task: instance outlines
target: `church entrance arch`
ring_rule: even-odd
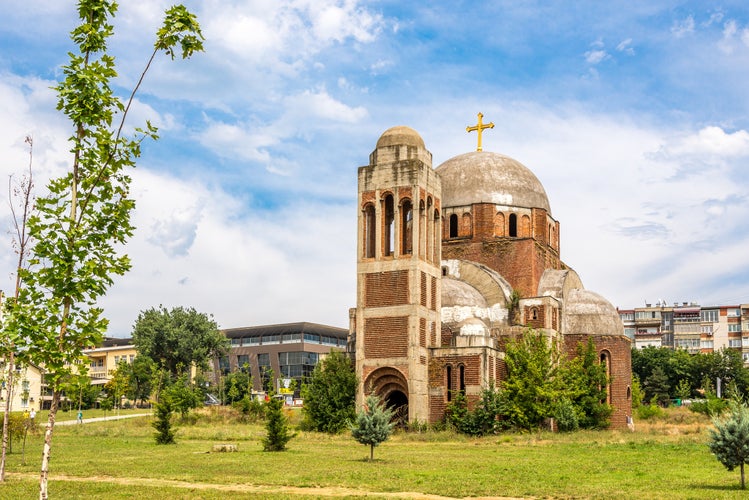
[[[398,369],[391,367],[383,367],[377,369],[370,374],[367,378],[364,385],[366,394],[373,393],[379,397],[385,404],[388,408],[394,411],[394,417],[399,424],[408,422],[408,384],[405,377]]]

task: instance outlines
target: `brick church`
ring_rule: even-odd
[[[349,349],[355,353],[356,371],[359,378],[358,402],[362,403],[365,393],[374,392],[411,421],[434,423],[442,419],[452,391],[464,391],[469,401],[477,401],[482,390],[491,383],[500,387],[505,371],[503,347],[508,337],[520,335],[528,325],[559,341],[564,351],[573,356],[578,343],[593,337],[600,359],[611,377],[607,395],[614,409],[610,422],[613,428],[625,427],[631,414],[631,345],[615,308],[603,297],[584,288],[578,274],[560,259],[560,222],[554,219],[545,190],[535,175],[521,163],[504,155],[481,151],[481,131],[492,124],[482,125],[480,114],[478,126],[468,129],[479,131],[479,151],[458,155],[432,169],[432,156],[417,131],[402,125],[385,130],[369,157],[369,165],[358,168],[357,303],[350,311]]]

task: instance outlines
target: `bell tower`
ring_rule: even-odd
[[[429,421],[429,402],[428,349],[440,344],[441,181],[432,168],[432,157],[418,133],[404,125],[384,131],[370,157],[369,165],[358,168],[358,185],[357,304],[355,318],[356,346],[356,370],[359,381],[357,400],[361,404],[367,394],[373,392],[408,420]]]

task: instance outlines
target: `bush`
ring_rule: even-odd
[[[572,402],[567,398],[562,398],[552,407],[552,415],[556,422],[558,430],[564,432],[571,432],[579,429],[579,419],[575,408]]]
[[[712,417],[718,416],[728,407],[728,402],[718,397],[708,393],[707,398],[703,400],[694,401],[689,406],[690,411],[703,414]]]
[[[256,399],[246,394],[242,399],[232,404],[233,407],[240,411],[247,421],[252,422],[256,422],[263,419],[265,416],[265,408],[263,403]]]
[[[660,418],[664,416],[665,412],[663,408],[654,403],[649,404],[651,405],[643,405],[639,406],[636,410],[636,414],[639,419],[646,420],[652,418]]]

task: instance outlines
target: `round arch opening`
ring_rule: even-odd
[[[408,385],[406,379],[400,371],[391,367],[384,367],[376,370],[369,375],[365,383],[365,391],[377,395],[387,408],[391,409],[394,413],[393,420],[399,425],[405,425],[408,421]]]

